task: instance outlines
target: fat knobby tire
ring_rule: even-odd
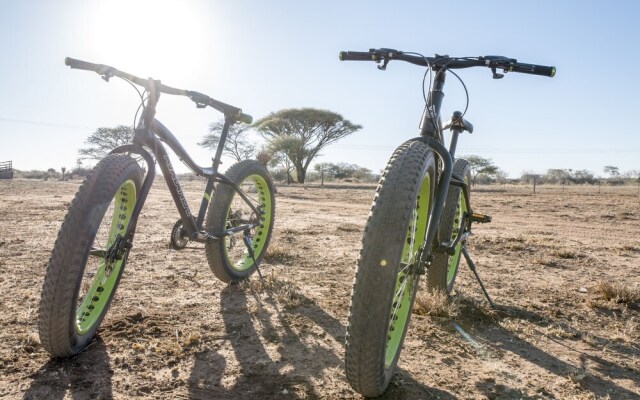
[[[104,308],[95,322],[84,333],[79,333],[76,324],[77,303],[83,276],[93,241],[107,208],[123,183],[133,181],[137,194],[141,181],[141,169],[131,157],[119,153],[108,156],[98,163],[79,189],[67,212],[55,243],[47,268],[40,302],[38,327],[40,340],[45,349],[54,357],[66,357],[79,353],[93,338],[108,309],[122,274],[128,251],[124,254],[124,261],[119,269],[117,279]]]
[[[256,193],[246,193],[251,198],[257,200],[264,209],[265,213],[252,239],[255,250],[255,258],[258,265],[265,254],[270,240],[274,222],[275,210],[274,186],[271,178],[265,166],[254,160],[245,160],[232,165],[225,174],[231,181],[240,186],[242,182],[249,180],[253,182],[256,188]],[[256,266],[247,254],[245,258],[247,267],[237,268],[234,264],[234,260],[230,260],[226,250],[227,240],[234,240],[235,246],[245,247],[242,236],[242,231],[227,239],[223,238],[205,243],[205,247],[208,263],[215,276],[223,282],[238,282],[247,278],[256,270]],[[235,202],[242,201],[231,185],[220,183],[216,187],[213,198],[209,206],[206,223],[206,231],[211,234],[216,235],[226,230],[231,206],[235,196]]]
[[[451,255],[439,252],[434,253],[434,260],[428,269],[427,278],[427,288],[431,291],[438,290],[443,291],[448,294],[452,291],[458,271],[461,256],[460,253],[461,242],[457,246],[457,251],[455,255]],[[449,188],[438,231],[438,236],[441,243],[452,240],[455,236],[454,227],[458,228],[461,220],[460,207],[466,204],[461,188],[456,186],[451,185]],[[468,185],[470,182],[470,170],[469,163],[463,159],[457,159],[454,165],[453,174],[463,178]]]
[[[409,309],[397,349],[391,362],[384,359],[389,356],[386,351],[391,320],[392,309],[400,267],[400,262],[408,239],[407,234],[416,211],[418,195],[424,178],[429,177],[429,204],[433,195],[435,164],[432,150],[422,141],[411,140],[398,147],[388,163],[379,183],[365,228],[352,293],[347,330],[345,361],[347,378],[354,390],[366,396],[375,397],[383,393],[388,385],[395,369],[409,321],[418,281],[413,286],[408,305]],[[429,210],[423,210],[427,215]]]

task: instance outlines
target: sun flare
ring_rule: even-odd
[[[198,11],[196,2],[161,0],[113,0],[99,2],[95,17],[93,43],[95,52],[92,56],[96,62],[105,63],[135,74],[153,74],[159,78],[166,79],[189,76],[207,53],[204,48],[205,28],[203,13]]]

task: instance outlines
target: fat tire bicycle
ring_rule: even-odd
[[[455,157],[458,138],[463,131],[473,132],[473,125],[464,118],[465,112],[456,111],[445,124],[441,119],[441,107],[444,96],[444,85],[447,72],[453,73],[467,90],[462,80],[451,70],[479,66],[491,68],[495,79],[502,78],[507,71],[554,77],[556,68],[520,63],[515,59],[500,56],[466,57],[435,56],[431,57],[389,49],[371,49],[367,52],[341,52],[339,58],[344,61],[375,61],[383,71],[391,60],[405,61],[426,68],[423,90],[429,75],[429,89],[424,93],[425,105],[420,124],[420,136],[406,141],[394,151],[381,177],[364,231],[361,249],[357,263],[347,326],[345,361],[347,379],[355,391],[367,396],[379,396],[386,390],[397,364],[410,319],[421,275],[426,275],[427,290],[441,290],[449,295],[453,287],[462,255],[476,276],[487,298],[491,302],[468,254],[466,244],[473,222],[490,222],[490,216],[473,212],[470,203],[470,165],[465,159]],[[451,130],[451,139],[448,150],[444,145],[444,130]]]
[[[179,250],[191,241],[204,243],[208,264],[217,278],[225,282],[237,282],[247,278],[256,271],[269,243],[273,227],[275,211],[274,186],[266,167],[256,161],[245,160],[231,166],[224,175],[218,171],[229,128],[234,123],[252,123],[252,117],[236,107],[224,103],[198,92],[173,88],[152,79],[143,79],[106,65],[66,58],[64,63],[72,68],[97,72],[106,81],[114,77],[121,78],[137,90],[141,103],[131,143],[116,148],[96,165],[80,187],[65,216],[48,263],[40,300],[38,329],[41,344],[53,357],[66,357],[79,353],[90,343],[107,312],[122,276],[132,246],[138,218],[154,179],[156,162],[160,167],[180,216],[171,232],[171,246]],[[186,96],[200,108],[211,107],[223,113],[225,122],[211,167],[204,168],[195,163],[173,134],[155,118],[156,108],[161,93]],[[198,214],[192,214],[163,143],[167,144],[194,174],[207,180]],[[140,165],[143,160],[146,167],[145,175]],[[137,86],[144,88],[142,93]]]

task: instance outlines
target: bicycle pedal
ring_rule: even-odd
[[[472,222],[481,223],[488,223],[492,221],[492,217],[488,215],[484,214],[476,213],[472,213],[470,217],[470,218]]]

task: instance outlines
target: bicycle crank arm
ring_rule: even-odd
[[[435,251],[445,253],[449,255],[455,254],[455,249],[458,244],[462,242],[463,244],[466,240],[471,234],[471,221],[468,220],[469,216],[466,212],[463,217],[456,236],[454,240],[446,242],[440,243],[438,247]]]
[[[457,245],[461,242],[464,243],[466,240],[471,234],[471,232],[467,231],[466,232],[459,234],[454,241],[450,242],[445,242],[441,244],[439,249],[437,249],[441,252],[448,253],[446,254],[451,255],[455,254],[455,249]]]
[[[103,249],[93,248],[90,249],[89,255],[101,258],[106,258],[107,254],[107,251]]]
[[[477,213],[473,213],[469,216],[472,222],[483,223],[488,223],[492,221],[492,217],[488,215],[484,214]]]

